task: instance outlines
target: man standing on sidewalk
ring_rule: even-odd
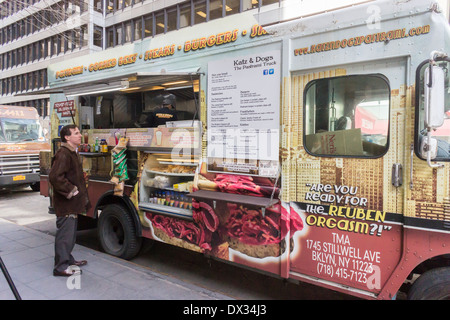
[[[55,155],[49,176],[49,180],[53,190],[52,202],[57,218],[56,222],[57,228],[55,239],[55,263],[53,273],[54,276],[70,276],[81,273],[80,268],[73,268],[73,266],[79,267],[85,265],[87,261],[76,261],[73,257],[71,253],[74,247],[76,239],[77,221],[77,215],[86,212],[90,207],[86,185],[81,162],[76,151],[77,147],[81,144],[81,133],[76,125],[66,125],[60,130],[61,146]]]

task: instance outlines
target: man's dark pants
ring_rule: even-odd
[[[75,260],[71,254],[73,249],[75,245],[76,240],[77,220],[76,215],[57,217],[56,222],[57,230],[55,238],[55,263],[54,270],[59,272],[63,272],[67,267],[74,264]]]

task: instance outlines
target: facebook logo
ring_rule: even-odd
[[[263,71],[263,75],[269,75],[274,74],[274,70],[273,68],[271,69],[264,69]]]

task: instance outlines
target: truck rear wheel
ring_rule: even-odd
[[[116,204],[110,204],[102,212],[99,219],[98,228],[98,233],[102,249],[107,253],[127,260],[136,256],[141,248],[142,239],[136,235],[136,227],[130,214],[123,206]]]
[[[408,300],[446,300],[450,299],[450,267],[439,268],[430,270],[421,275],[414,283],[411,288],[408,294]]]

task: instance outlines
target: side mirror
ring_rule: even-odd
[[[444,122],[444,105],[445,83],[445,77],[443,69],[437,66],[430,66],[425,70],[424,78],[425,108],[425,125],[427,129],[434,129],[438,128],[442,126]]]

